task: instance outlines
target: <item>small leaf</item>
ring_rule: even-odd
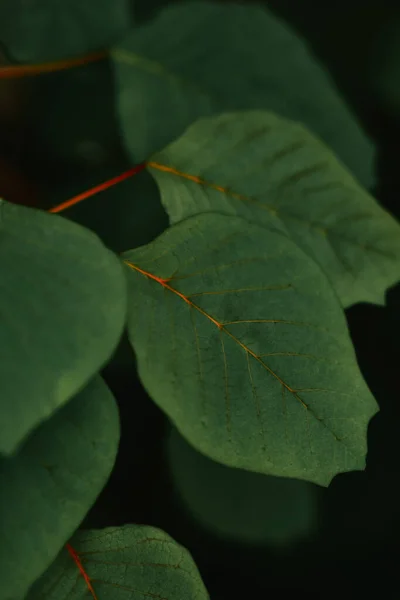
[[[53,564],[33,586],[26,600],[80,600],[92,598],[94,593],[98,600],[139,600],[147,598],[162,600],[208,600],[209,597],[196,566],[189,552],[164,532],[157,528],[143,525],[126,525],[122,527],[111,527],[100,530],[86,530],[78,531],[71,540],[71,545],[75,551],[92,587],[93,592],[88,589],[88,583],[66,549],[62,550]]]
[[[0,309],[0,347],[1,351],[0,374],[2,389],[0,404],[1,433],[0,438],[0,452],[10,454],[39,423],[48,417],[80,390],[108,359],[117,345],[125,323],[126,313],[126,283],[120,260],[106,248],[93,233],[61,217],[0,201],[0,274],[1,284]]]
[[[377,411],[377,405],[360,373],[342,309],[329,283],[318,266],[289,239],[275,232],[269,232],[238,217],[207,214],[189,218],[170,228],[149,245],[124,253],[129,281],[128,333],[137,358],[139,376],[151,397],[169,417],[180,432],[198,451],[224,464],[266,474],[303,479],[326,486],[337,473],[365,467],[367,423]]]
[[[210,459],[198,452],[182,438],[175,428],[171,428],[167,440],[167,456],[170,472],[179,498],[190,515],[206,529],[216,536],[242,543],[271,546],[276,550],[287,548],[305,537],[315,533],[318,523],[318,501],[321,495],[322,489],[313,484],[304,481],[264,475],[227,467]]]
[[[386,289],[400,280],[400,226],[355,180],[329,149],[301,125],[263,111],[248,111],[201,119],[187,129],[183,136],[171,144],[163,151],[151,157],[148,167],[158,183],[161,193],[161,199],[172,224],[196,214],[210,211],[241,216],[251,222],[286,233],[319,264],[331,282],[345,308],[362,301],[384,304]]]
[[[71,57],[104,48],[115,42],[128,31],[131,21],[129,0],[50,0],[0,0],[0,39],[15,60],[26,63],[52,61]]]
[[[80,393],[50,419],[35,430],[15,456],[0,458],[0,482],[1,494],[0,505],[1,557],[0,564],[1,600],[24,595],[32,584],[52,562],[59,551],[81,522],[103,487],[114,465],[119,441],[119,421],[117,405],[111,393],[101,378],[96,376]]]
[[[200,117],[228,111],[251,109],[266,109],[303,123],[330,145],[366,188],[374,182],[373,169],[374,149],[336,89],[334,81],[311,53],[305,42],[283,21],[259,5],[242,6],[234,3],[187,2],[167,7],[150,23],[134,28],[131,34],[112,51],[118,94],[118,105],[122,136],[134,162],[141,162],[182,134],[185,128]]]

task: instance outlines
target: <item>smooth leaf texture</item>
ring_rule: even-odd
[[[97,236],[62,217],[0,201],[0,274],[1,284],[0,307],[0,377],[2,388],[0,407],[1,430],[0,437],[0,453],[12,453],[31,430],[79,391],[110,357],[120,338],[126,319],[126,283],[119,259],[104,246]]]
[[[104,48],[114,43],[127,32],[131,24],[130,0],[52,0],[0,0],[0,39],[15,60],[30,63],[52,61],[71,57]]]
[[[386,289],[400,279],[400,226],[356,181],[328,148],[301,125],[263,111],[248,111],[201,119],[190,127],[182,137],[151,158],[148,168],[156,179],[160,188],[163,204],[173,224],[195,214],[212,211],[239,215],[254,223],[284,231],[321,266],[333,285],[344,307],[363,301],[384,304]]]
[[[149,245],[124,253],[129,281],[128,331],[137,359],[139,376],[151,397],[170,418],[180,432],[195,448],[211,458],[224,464],[266,474],[297,478],[325,485],[339,472],[365,468],[367,423],[378,407],[360,373],[342,309],[329,283],[318,266],[286,237],[247,223],[243,218],[208,214],[190,218],[170,228]]]
[[[117,405],[111,393],[101,378],[97,376],[80,393],[50,419],[33,432],[16,456],[0,458],[0,529],[1,549],[0,572],[0,600],[24,595],[32,584],[52,562],[64,544],[77,528],[103,487],[114,465],[119,441],[119,419]]]
[[[231,110],[254,109],[267,109],[305,124],[328,143],[366,187],[373,184],[373,147],[338,93],[332,78],[318,63],[305,44],[284,22],[259,6],[242,6],[232,3],[186,2],[179,5],[167,7],[151,22],[135,29],[112,53],[118,89],[118,102],[122,134],[134,162],[141,162],[183,133],[185,128],[198,118]]]
[[[122,527],[111,527],[100,530],[83,530],[76,533],[70,543],[79,556],[83,568],[90,578],[93,590],[99,600],[141,600],[147,598],[163,600],[205,600],[209,598],[196,566],[189,552],[164,532],[157,528],[141,525],[127,525]],[[84,600],[92,596],[88,589],[87,584],[67,550],[63,549],[48,571],[36,582],[26,600]]]
[[[288,547],[302,538],[315,532],[318,524],[318,500],[322,491],[318,486],[304,481],[264,475],[227,467],[209,459],[189,445],[175,428],[171,428],[168,436],[166,449],[170,472],[178,495],[183,505],[196,521],[213,534],[226,539],[242,543],[268,545],[277,550]]]

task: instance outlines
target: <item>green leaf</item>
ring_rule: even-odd
[[[12,453],[31,430],[79,391],[109,358],[117,345],[124,327],[126,316],[126,282],[119,258],[109,251],[93,233],[59,216],[11,204],[0,200],[0,277],[2,285],[0,303],[0,347],[2,354],[0,365],[0,377],[2,388],[0,407],[1,432],[0,437],[0,453]]]
[[[269,232],[238,217],[207,214],[190,218],[170,228],[149,245],[124,253],[129,281],[128,333],[136,354],[139,376],[151,397],[169,417],[180,432],[198,451],[223,464],[266,474],[303,479],[326,486],[337,473],[365,467],[367,423],[377,411],[377,405],[360,373],[342,309],[329,283],[318,266],[289,239],[275,232]]]
[[[186,2],[178,5],[165,8],[154,21],[135,29],[112,53],[116,76],[121,133],[134,162],[140,162],[178,137],[188,125],[200,117],[232,110],[255,109],[267,109],[305,124],[329,144],[365,186],[373,184],[373,147],[338,93],[333,80],[312,55],[307,46],[284,22],[259,6],[242,6],[232,3]]]
[[[242,543],[272,546],[276,550],[286,548],[315,532],[318,524],[318,502],[322,489],[304,481],[264,475],[227,467],[209,459],[186,442],[175,428],[171,428],[167,440],[167,455],[170,472],[177,492],[183,505],[193,518],[214,535],[233,541]]]
[[[193,559],[187,550],[158,528],[141,525],[126,525],[122,527],[111,527],[100,530],[83,530],[76,533],[70,543],[78,555],[84,570],[90,578],[94,592],[99,600],[139,600],[146,598],[152,598],[162,600],[207,600],[209,597]],[[27,600],[83,600],[91,596],[84,578],[66,549],[63,549],[55,561],[44,575],[38,580],[29,593]]]
[[[131,24],[131,12],[129,0],[50,0],[36,0],[28,2],[24,0],[0,0],[0,40],[14,59],[24,63],[52,61],[67,58],[105,48],[114,43],[127,32]]]
[[[160,153],[151,157],[149,168],[159,185],[163,203],[172,224],[196,214],[212,211],[239,215],[251,222],[285,232],[311,257],[319,264],[331,282],[344,307],[363,301],[385,304],[385,290],[400,279],[400,226],[355,180],[329,149],[301,125],[263,111],[246,111],[202,119],[188,128],[184,135]]]
[[[79,525],[104,485],[112,469],[116,457],[119,439],[119,421],[117,405],[111,393],[101,378],[97,376],[76,397],[32,433],[16,456],[0,458],[0,508],[1,558],[0,562],[1,600],[24,595],[32,584],[52,562],[57,554]]]

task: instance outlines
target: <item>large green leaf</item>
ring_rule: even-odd
[[[287,548],[301,539],[316,532],[318,521],[318,502],[322,489],[315,485],[301,480],[273,477],[240,469],[233,469],[211,460],[188,444],[175,428],[171,428],[167,440],[166,450],[170,472],[179,498],[190,515],[206,529],[217,536],[242,543],[268,545],[277,550]]]
[[[128,31],[131,21],[130,0],[50,0],[0,0],[0,39],[15,60],[27,63],[57,60],[101,49],[115,42]]]
[[[384,304],[385,290],[400,279],[400,226],[355,180],[329,149],[301,125],[264,111],[243,111],[200,120],[187,129],[184,135],[160,153],[151,157],[149,168],[159,185],[163,202],[172,224],[199,213],[212,211],[239,215],[254,223],[283,230],[307,253],[319,263],[335,289],[344,307],[363,301]]]
[[[59,216],[11,204],[0,200],[0,272],[1,286],[0,309],[0,377],[1,383],[0,414],[1,425],[0,453],[12,453],[29,432],[79,391],[110,357],[120,338],[126,319],[126,283],[119,259],[103,245],[93,233]]]
[[[0,600],[23,596],[32,584],[52,562],[64,544],[77,528],[103,487],[113,467],[119,442],[119,421],[117,405],[111,393],[101,378],[97,376],[80,393],[50,419],[36,429],[15,456],[0,458],[0,537],[1,541],[0,564]],[[29,395],[25,401],[29,405]]]
[[[193,446],[211,458],[224,464],[266,474],[298,478],[325,485],[339,472],[364,468],[367,424],[378,407],[360,373],[341,307],[329,283],[318,266],[287,237],[246,222],[242,218],[211,214],[191,217],[168,229],[149,245],[124,253],[129,281],[128,333],[136,354],[139,375],[149,394]]]
[[[83,530],[76,533],[70,542],[73,549],[78,555],[81,566],[90,579],[90,584],[99,600],[141,600],[147,598],[163,600],[207,600],[209,597],[196,566],[189,552],[163,531],[155,527],[140,525],[126,525],[122,527],[111,527],[100,530]],[[66,549],[63,549],[48,571],[34,584],[26,600],[83,600],[92,596],[84,577]]]
[[[282,21],[260,6],[242,6],[232,3],[186,2],[163,10],[155,20],[134,30],[112,53],[119,93],[118,102],[122,135],[134,161],[142,161],[180,135],[187,126],[200,117],[231,110],[252,109],[267,109],[303,123],[325,140],[343,160],[366,187],[373,182],[373,148],[335,88],[333,80],[312,55],[304,42]]]

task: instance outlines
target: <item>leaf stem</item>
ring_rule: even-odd
[[[131,168],[123,173],[100,184],[50,209],[48,212],[53,213],[58,213],[86,199],[91,196],[96,194],[109,188],[136,174],[141,171],[147,166],[145,162]]]
[[[44,74],[47,73],[60,71],[73,68],[104,59],[108,56],[108,50],[104,50],[73,58],[39,64],[25,65],[9,65],[0,67],[0,79],[20,78]]]

